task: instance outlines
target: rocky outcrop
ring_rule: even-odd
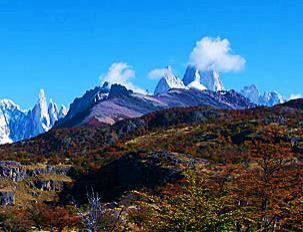
[[[58,192],[62,191],[64,187],[66,182],[70,182],[70,179],[67,175],[71,168],[70,166],[66,166],[60,165],[56,166],[48,165],[43,165],[39,164],[35,165],[23,165],[18,162],[12,161],[0,161],[0,179],[3,180],[3,185],[0,186],[0,206],[15,205],[15,191],[17,191],[15,187],[19,185],[18,181],[19,182],[25,181],[27,189],[32,196],[37,197],[40,193],[38,192],[43,191]]]
[[[58,192],[63,190],[64,184],[64,182],[63,181],[53,180],[37,180],[35,183],[35,187],[43,191],[54,191]]]
[[[22,165],[18,162],[10,161],[1,161],[0,164],[0,178],[2,178],[10,180],[15,182],[19,182],[29,177],[34,177],[43,174],[51,174],[66,175],[70,169],[70,167],[68,166],[53,166],[49,165],[41,166],[36,166],[36,167],[28,165]]]
[[[0,204],[1,206],[14,205],[15,203],[15,193],[11,190],[0,190]]]

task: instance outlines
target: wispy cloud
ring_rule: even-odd
[[[120,84],[126,87],[127,88],[139,93],[146,93],[146,91],[134,85],[131,81],[135,76],[135,72],[133,68],[131,66],[124,62],[116,62],[118,63],[113,63],[108,70],[106,74],[101,76],[100,79],[103,82],[107,81],[111,84]]]
[[[242,70],[244,67],[246,62],[244,58],[237,54],[233,54],[231,49],[230,42],[226,39],[221,39],[220,37],[214,38],[208,37],[204,37],[196,43],[196,45],[192,51],[189,60],[189,64],[195,66],[200,70],[206,71],[208,70],[215,69],[220,72],[234,72]]]
[[[167,68],[156,68],[158,69],[154,69],[149,72],[148,76],[149,78],[154,80],[157,79],[158,79],[165,76],[167,74],[168,70]]]

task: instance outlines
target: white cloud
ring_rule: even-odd
[[[168,70],[167,68],[158,68],[160,69],[155,69],[149,72],[148,77],[151,79],[158,79],[165,76],[167,74]]]
[[[244,58],[237,54],[233,54],[230,46],[230,42],[226,39],[205,37],[196,43],[196,45],[190,55],[189,64],[195,66],[200,70],[205,71],[215,69],[220,72],[234,72],[242,70],[244,67],[246,62]]]
[[[302,95],[300,94],[291,94],[290,99],[291,100],[302,98]]]
[[[135,77],[135,72],[131,66],[124,62],[116,62],[118,63],[113,63],[108,70],[108,72],[100,77],[101,81],[103,82],[107,81],[111,84],[120,84],[124,86],[128,89],[130,89],[134,91],[135,92],[142,93],[146,93],[146,91],[140,88],[135,86],[131,81],[131,79]]]

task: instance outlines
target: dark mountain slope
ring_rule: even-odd
[[[72,128],[58,129],[54,129],[44,134],[32,139],[12,144],[0,146],[0,157],[4,160],[14,159],[21,160],[34,160],[47,158],[54,156],[63,158],[70,153],[74,158],[78,155],[87,155],[114,144],[119,141],[150,133],[157,130],[163,130],[181,125],[188,125],[214,122],[219,124],[222,120],[234,122],[238,117],[240,121],[247,120],[251,118],[265,124],[272,123],[286,123],[286,119],[295,120],[295,117],[299,117],[296,112],[286,110],[290,106],[281,105],[271,108],[261,107],[244,110],[220,110],[209,107],[197,107],[175,108],[157,111],[138,118],[122,120],[111,126],[102,125],[102,127],[94,126],[84,126]],[[297,105],[302,101],[299,100],[290,102],[293,105]]]
[[[219,109],[242,109],[254,107],[254,105],[247,99],[234,91],[223,91],[219,92],[205,91],[201,91],[194,89],[172,89],[166,93],[153,96],[146,95],[135,93],[119,85],[112,85],[112,86],[108,94],[104,94],[96,100],[91,100],[96,98],[95,95],[99,96],[100,89],[97,88],[84,95],[81,99],[77,99],[71,106],[69,113],[66,118],[60,121],[56,124],[56,128],[63,128],[86,124],[113,124],[118,121],[130,118],[136,118],[149,113],[163,109],[167,109],[175,107],[208,106],[209,106]],[[88,101],[88,104],[82,107],[82,104]],[[77,110],[80,108],[84,110],[81,111]]]
[[[284,107],[282,106],[287,107],[294,108],[298,110],[303,110],[303,99],[294,99],[296,100],[291,100],[285,103],[278,106],[279,108],[279,106],[282,107],[280,106]]]

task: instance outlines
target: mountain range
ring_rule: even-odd
[[[251,102],[252,102],[258,105],[271,106],[278,104],[284,103],[285,101],[282,96],[281,94],[280,94],[276,91],[270,91],[272,92],[265,91],[262,95],[260,92],[256,86],[257,85],[251,85],[243,88],[240,93],[244,96],[251,100]]]
[[[127,89],[123,86],[106,82],[102,86],[98,86],[91,90],[86,92],[81,98],[78,98],[71,104],[70,109],[66,117],[58,121],[55,126],[57,128],[61,127],[66,128],[78,126],[86,124],[96,125],[113,124],[118,121],[130,118],[135,118],[159,110],[177,107],[206,106],[210,106],[219,109],[245,109],[254,107],[260,105],[272,106],[283,102],[283,98],[275,92],[269,92],[260,97],[261,101],[254,101],[252,96],[243,91],[239,93],[233,90],[225,91],[218,72],[214,70],[202,72],[192,66],[188,66],[182,80],[177,77],[170,66],[164,69],[163,75],[159,80],[154,91],[153,95],[140,94]]]
[[[129,118],[139,117],[146,114],[163,109],[178,107],[200,106],[198,105],[210,106],[219,109],[241,109],[250,108],[254,106],[249,100],[233,90],[229,91],[213,92],[215,91],[202,91],[195,89],[175,88],[171,89],[164,93],[151,96],[137,93],[127,89],[124,86],[113,84],[110,89],[105,91],[103,87],[96,88],[86,93],[80,100],[78,99],[72,103],[69,111],[66,117],[60,120],[56,123],[55,127],[72,127],[87,124],[113,124],[118,121]],[[87,102],[90,108],[84,108],[81,112],[79,109],[83,102]],[[96,96],[100,96],[101,95],[104,97],[96,99]]]
[[[244,87],[239,93],[233,90],[225,90],[219,74],[216,70],[201,71],[193,66],[188,66],[182,80],[177,77],[170,66],[168,66],[157,84],[153,95],[137,93],[119,84],[105,82],[101,85],[89,90],[82,97],[74,99],[69,108],[69,112],[63,105],[60,110],[52,100],[47,104],[45,94],[43,90],[40,91],[39,100],[31,110],[23,110],[16,104],[10,100],[5,99],[0,101],[0,144],[14,142],[34,137],[49,130],[53,127],[58,128],[68,128],[86,124],[95,125],[113,124],[118,121],[130,118],[135,118],[159,110],[178,107],[205,106],[209,106],[219,109],[244,109],[254,107],[258,105],[271,106],[285,102],[282,97],[277,91],[267,92],[262,95],[255,85]]]
[[[40,90],[38,102],[34,106],[31,110],[23,110],[16,104],[12,101],[7,99],[0,100],[0,144],[10,143],[34,137],[49,130],[54,126],[55,122],[64,117],[67,113],[67,109],[63,105],[60,110],[59,110],[56,104],[50,99],[50,103],[48,105],[45,96],[44,90]]]
[[[224,91],[224,87],[219,74],[216,70],[201,71],[193,66],[188,66],[185,72],[183,79],[181,81],[173,72],[171,67],[167,67],[163,77],[159,81],[154,92],[155,95],[168,92],[169,90],[174,88],[181,89],[197,89],[202,91],[207,90],[217,92]],[[262,95],[256,86],[254,84],[245,87],[239,92],[244,96],[250,100],[253,103],[257,105],[271,106],[285,102],[281,94],[276,91],[266,91]]]

